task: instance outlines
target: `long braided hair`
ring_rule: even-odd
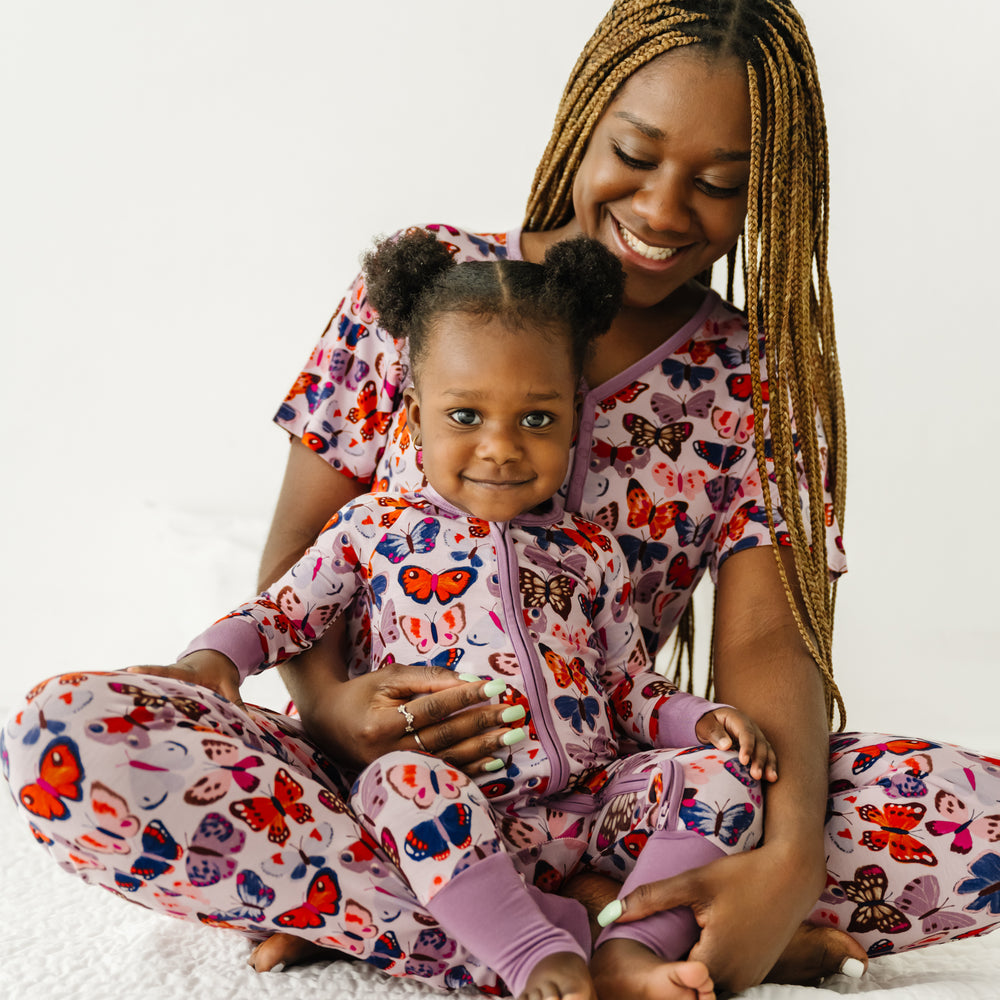
[[[754,440],[761,482],[774,478],[791,545],[805,616],[800,614],[778,552],[770,490],[762,491],[778,568],[800,631],[825,680],[828,719],[845,719],[845,708],[831,670],[835,585],[829,577],[825,527],[830,514],[843,526],[846,478],[846,443],[843,398],[827,269],[829,175],[825,117],[813,51],[800,16],[788,0],[621,0],[615,3],[581,53],[564,92],[550,141],[534,179],[523,228],[528,231],[551,230],[573,218],[572,185],[595,125],[630,75],[657,57],[681,46],[701,45],[714,57],[734,57],[746,66],[750,94],[751,156],[748,208],[740,255],[735,247],[728,257],[727,294],[732,300],[737,256],[742,260],[750,343],[761,343],[769,391],[770,453],[766,455],[762,434]],[[688,690],[692,686],[693,610],[690,603],[678,627],[673,673],[679,683],[686,662]],[[750,350],[755,427],[765,427],[765,403],[760,356]],[[810,502],[801,508],[799,475],[804,472]],[[833,512],[824,509],[824,484],[832,488]],[[823,453],[815,422],[821,424],[830,454]]]

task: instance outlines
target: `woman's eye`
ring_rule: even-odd
[[[542,412],[533,412],[526,415],[522,421],[523,425],[531,429],[540,429],[545,427],[552,423],[553,418],[550,414]]]
[[[649,161],[642,160],[635,157],[626,152],[623,148],[616,143],[612,143],[613,149],[615,155],[623,164],[632,169],[643,170],[655,170],[656,164]]]
[[[716,198],[730,198],[739,195],[742,189],[742,185],[738,185],[734,187],[717,185],[705,180],[699,180],[697,184],[700,190],[708,196]]]
[[[459,409],[461,410],[452,411],[449,415],[452,420],[464,426],[473,426],[479,422],[479,416],[476,411],[469,409]]]

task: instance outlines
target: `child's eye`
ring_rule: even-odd
[[[552,423],[553,418],[551,414],[536,411],[525,415],[522,419],[523,425],[531,429],[540,429],[546,427]]]
[[[464,426],[473,426],[481,421],[477,411],[470,409],[460,409],[451,412],[449,415],[452,420]]]

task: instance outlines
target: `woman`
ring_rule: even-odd
[[[828,669],[831,608],[828,573],[841,571],[834,526],[842,515],[844,482],[838,378],[825,276],[825,151],[821,105],[811,55],[796,14],[785,3],[713,4],[709,20],[698,5],[621,4],[605,20],[580,60],[537,180],[520,252],[538,260],[547,243],[583,230],[605,241],[627,265],[629,304],[587,376],[590,386],[606,386],[658,350],[658,379],[629,400],[599,393],[591,407],[594,426],[614,414],[614,436],[592,436],[580,509],[592,517],[618,503],[617,534],[633,540],[634,575],[654,647],[661,645],[706,564],[718,571],[715,673],[717,695],[756,717],[776,746],[781,780],[768,794],[765,847],[701,870],[682,890],[703,920],[703,938],[695,950],[719,982],[737,990],[765,976],[824,887],[825,854],[840,868],[830,875],[828,908],[845,925],[870,916],[887,885],[858,877],[862,831],[873,825],[853,807],[835,801],[831,823],[849,831],[852,855],[825,849],[822,835],[830,710],[839,700]],[[462,685],[446,672],[402,667],[351,680],[333,642],[286,673],[311,740],[297,738],[293,723],[256,713],[251,724],[203,690],[192,706],[179,682],[145,677],[130,686],[104,678],[86,682],[96,703],[80,721],[126,719],[147,758],[164,740],[201,739],[182,717],[184,707],[232,741],[250,742],[267,788],[284,764],[334,831],[328,849],[337,860],[345,899],[364,898],[349,886],[392,878],[380,856],[372,856],[328,789],[342,787],[341,769],[366,763],[390,749],[413,748],[396,709],[404,703],[425,746],[474,772],[501,744],[500,705],[449,718],[454,710],[480,702],[480,685]],[[281,417],[310,447],[295,442],[261,573],[266,584],[294,560],[333,510],[386,476],[400,489],[417,471],[392,399],[405,377],[384,339],[363,376],[355,347],[371,348],[378,335],[360,297],[332,326],[342,340],[298,381],[292,403],[314,411],[315,428],[293,410]],[[12,786],[54,811],[31,819],[65,864],[146,903],[255,930],[270,926],[230,917],[233,877],[208,884],[195,868],[198,904],[157,893],[142,873],[169,862],[152,851],[108,865],[98,847],[58,842],[58,810],[78,801],[43,798],[51,743],[33,750],[8,734]],[[397,915],[390,929],[362,905],[327,918],[314,941],[360,955],[390,971],[461,983],[460,958],[424,926]],[[765,376],[791,390],[804,472],[811,501],[800,518],[784,391],[765,397],[756,351],[739,350],[740,317],[707,299],[693,279],[707,264],[727,254],[745,227],[750,298],[748,343],[763,336]],[[860,739],[869,766],[859,771],[881,806],[904,791],[921,792],[914,804],[933,817],[939,748]],[[103,792],[120,763],[110,724],[104,733],[71,730],[77,746],[88,751],[77,795],[113,810],[124,808]],[[893,881],[892,929],[871,928],[870,949],[898,941],[902,923],[930,936],[900,900],[913,866],[878,857]],[[174,841],[220,852],[220,828],[192,806],[182,825],[177,811],[162,822]],[[390,446],[381,466],[353,479],[340,473],[368,434]],[[800,934],[806,955],[829,953],[814,971],[834,969],[840,957],[865,951],[840,937],[812,948]],[[348,432],[327,385],[350,388],[361,434]],[[274,847],[242,830],[240,862],[248,872]],[[981,876],[972,866],[984,856],[979,842],[960,872],[941,880],[942,894]],[[472,256],[510,250],[504,243],[441,233]],[[824,445],[812,432],[812,413],[818,412],[832,457],[832,499],[824,498]],[[888,821],[867,840],[898,854],[906,840]],[[247,794],[235,781],[212,805],[214,816]],[[971,757],[965,764],[995,801],[995,779]],[[617,889],[569,885],[604,905]],[[962,932],[984,925],[983,910],[962,909]],[[202,675],[190,679],[238,699],[224,681]],[[777,489],[768,488],[767,440],[772,442]],[[595,496],[605,483],[623,488],[624,499]],[[966,788],[940,787],[969,811]],[[364,386],[384,387],[382,410]],[[946,848],[935,855],[938,875],[951,857]],[[59,687],[32,699],[40,712]],[[863,755],[841,755],[850,775]],[[318,745],[342,767],[314,759]],[[277,960],[262,948],[258,969]]]

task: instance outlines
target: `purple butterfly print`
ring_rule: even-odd
[[[659,419],[665,423],[671,423],[680,421],[687,417],[705,418],[709,416],[716,394],[714,389],[707,389],[694,393],[691,397],[678,398],[659,393],[653,393],[650,398],[650,405]]]
[[[192,839],[186,859],[186,871],[190,883],[195,886],[213,885],[232,876],[237,866],[237,860],[232,856],[242,850],[246,835],[221,814],[212,812],[203,818]]]
[[[973,926],[977,920],[966,913],[955,911],[945,911],[948,900],[940,901],[940,884],[933,875],[917,876],[906,884],[902,892],[895,900],[895,905],[902,911],[908,914],[915,920],[919,920],[925,934],[931,934]]]

